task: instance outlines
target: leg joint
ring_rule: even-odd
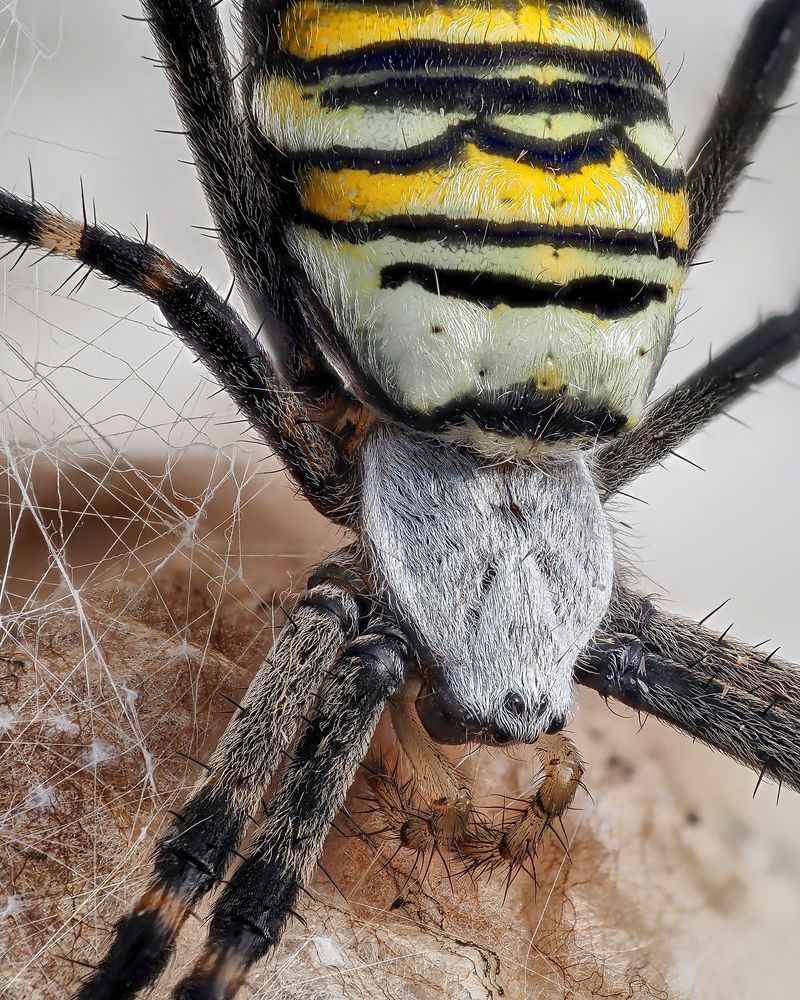
[[[393,687],[401,683],[406,667],[414,656],[410,642],[402,632],[393,626],[377,624],[371,627],[369,633],[357,637],[347,647],[344,652],[345,657],[359,660],[371,666],[371,672],[382,675]]]
[[[318,567],[308,579],[306,593],[302,600],[303,604],[308,607],[316,608],[340,620],[344,631],[351,634],[357,632],[372,607],[363,579],[351,568],[338,562],[327,562]]]

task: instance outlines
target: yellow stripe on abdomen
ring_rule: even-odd
[[[300,200],[306,211],[332,222],[368,222],[401,216],[447,216],[457,228],[457,220],[476,219],[502,224],[519,223],[541,223],[560,229],[589,226],[651,232],[674,241],[682,251],[689,247],[689,216],[686,192],[670,193],[644,181],[630,166],[623,152],[617,152],[610,163],[587,166],[573,174],[563,174],[488,154],[469,144],[460,161],[448,166],[407,174],[360,170],[329,171],[312,167],[300,182]]]
[[[495,45],[507,43],[528,43],[584,49],[631,52],[658,67],[656,51],[648,32],[625,24],[616,19],[549,2],[512,2],[489,6],[470,3],[397,5],[381,8],[366,6],[345,6],[313,0],[302,0],[288,8],[281,19],[281,47],[289,54],[308,60],[335,56],[367,46],[418,40],[437,41],[455,45]]]

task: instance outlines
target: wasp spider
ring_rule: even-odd
[[[242,0],[243,70],[232,74],[213,0],[142,0],[230,266],[275,350],[271,358],[243,319],[202,280],[153,246],[0,192],[0,236],[70,258],[152,301],[280,457],[310,503],[353,536],[349,546],[320,566],[222,738],[191,798],[158,845],[150,887],[116,927],[107,955],[78,992],[79,1000],[122,1000],[147,988],[164,969],[187,913],[226,875],[252,810],[270,785],[267,820],[216,901],[204,950],[174,995],[183,999],[232,997],[251,966],[279,940],[390,697],[394,727],[429,809],[401,827],[406,846],[454,851],[476,865],[530,860],[545,829],[567,809],[583,773],[578,751],[563,734],[574,680],[662,719],[778,781],[800,788],[800,682],[795,667],[662,610],[628,588],[617,562],[604,504],[740,396],[800,353],[800,311],[765,321],[649,408],[646,401],[668,348],[684,274],[728,198],[785,89],[800,51],[800,2],[768,0],[757,9],[687,172],[671,128],[659,62],[640,0],[373,0]],[[546,776],[521,815],[494,828],[479,823],[468,792],[437,743],[534,743]],[[390,815],[399,805],[379,782],[375,795]]]

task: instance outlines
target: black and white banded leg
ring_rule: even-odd
[[[701,625],[658,609],[650,600],[619,587],[608,615],[594,640],[578,662],[576,680],[608,698],[616,699],[636,710],[651,714],[767,777],[800,791],[800,667],[777,658],[776,652],[751,647],[725,634],[719,635]]]
[[[152,882],[132,911],[117,922],[108,953],[77,993],[77,1000],[126,1000],[153,983],[163,970],[172,953],[177,935],[191,910],[223,877],[271,778],[291,744],[301,717],[308,713],[347,643],[357,635],[362,610],[356,584],[348,570],[332,563],[320,568],[309,581],[309,588],[294,610],[212,755],[199,785],[156,848]]]
[[[246,858],[231,877],[214,909],[206,945],[190,974],[175,988],[174,1000],[223,1000],[235,994],[250,967],[278,943],[288,918],[295,913],[299,894],[310,880],[330,828],[365,755],[386,702],[400,684],[412,653],[406,638],[390,626],[377,621],[348,645],[332,679],[293,749],[269,805],[267,819]]]
[[[222,299],[199,274],[191,273],[149,242],[130,239],[97,224],[75,220],[38,203],[26,201],[0,188],[0,239],[67,258],[152,301],[161,311],[172,330],[206,366],[247,419],[248,424],[274,449],[311,503],[326,516],[337,523],[347,522],[353,498],[352,469],[341,457],[329,433],[312,419],[313,413],[301,389],[278,372],[268,354],[230,303]]]

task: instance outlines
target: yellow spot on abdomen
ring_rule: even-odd
[[[568,379],[561,370],[554,358],[548,357],[543,364],[533,373],[532,377],[537,389],[542,392],[553,392],[561,390],[567,385]]]

